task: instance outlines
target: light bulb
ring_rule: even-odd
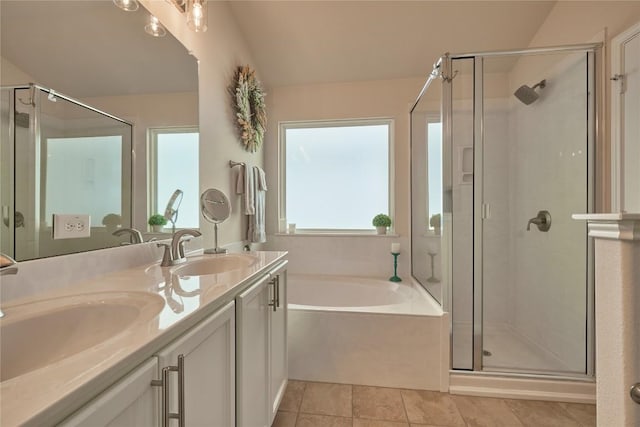
[[[207,30],[207,19],[206,0],[191,0],[188,5],[187,22],[188,27],[196,32],[203,32]]]
[[[166,35],[166,31],[162,25],[159,21],[155,16],[151,15],[149,23],[145,27],[145,32],[155,37],[163,37]]]
[[[134,11],[138,10],[139,6],[137,0],[113,0],[114,4],[121,9],[127,11]]]

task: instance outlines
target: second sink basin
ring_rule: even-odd
[[[246,268],[256,264],[257,258],[254,256],[246,254],[230,254],[226,255],[205,255],[189,259],[185,264],[176,268],[171,273],[181,276],[197,276],[223,273]]]
[[[0,347],[0,381],[5,381],[51,364],[95,346],[121,333],[135,321],[153,318],[164,307],[164,299],[157,295],[141,292],[102,292],[38,301],[4,308],[5,316],[0,323],[0,335],[2,339]]]

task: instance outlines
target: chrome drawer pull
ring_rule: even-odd
[[[157,386],[162,388],[162,418],[161,427],[169,427],[169,419],[177,419],[179,427],[185,427],[184,393],[184,357],[182,354],[178,356],[178,366],[167,366],[162,369],[162,380],[151,380],[151,386]],[[173,413],[169,412],[169,404],[170,400],[168,382],[169,373],[172,372],[178,372],[178,413]]]
[[[267,305],[274,308],[273,309],[274,313],[277,309],[278,304],[277,301],[277,286],[276,277],[268,282],[268,284],[273,286],[273,297],[272,301]]]

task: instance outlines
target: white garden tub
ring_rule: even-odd
[[[448,390],[449,334],[447,315],[433,299],[419,285],[409,282],[394,283],[384,280],[345,276],[297,275],[289,274],[288,281],[289,374],[290,379],[431,390]]]

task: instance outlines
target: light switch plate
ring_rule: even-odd
[[[84,214],[53,214],[53,240],[76,238],[85,238],[90,237],[91,226],[90,221],[90,215]]]

